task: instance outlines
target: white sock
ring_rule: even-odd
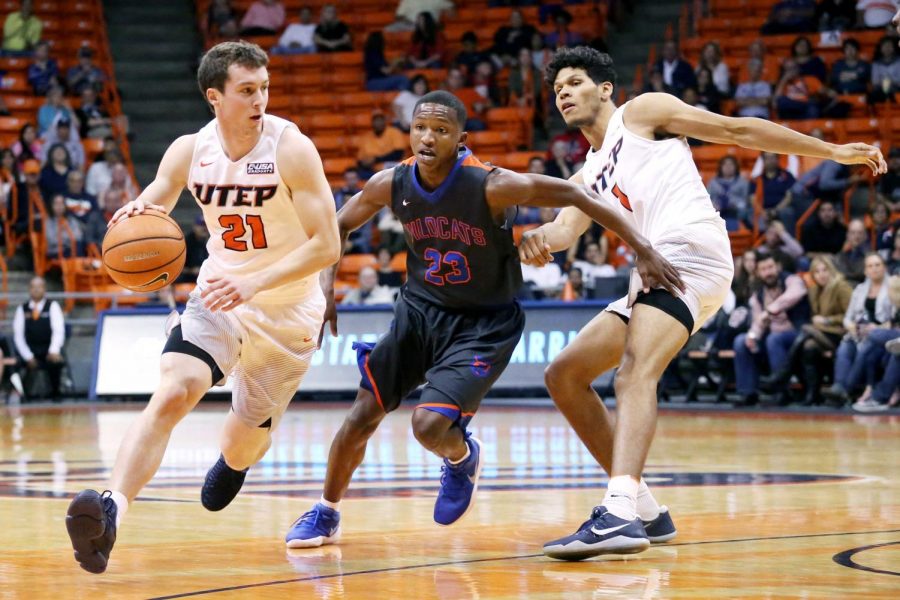
[[[639,486],[638,481],[631,477],[626,475],[611,477],[609,482],[607,492],[602,504],[610,513],[624,520],[631,521],[637,518],[636,507],[636,500]]]
[[[452,465],[458,465],[465,461],[471,454],[471,450],[467,442],[466,445],[466,450],[465,455],[458,460],[455,461],[448,458],[448,462]]]
[[[643,477],[639,484],[636,500],[636,511],[641,520],[647,522],[654,520],[660,515],[660,506],[650,491]]]
[[[336,502],[332,502],[325,499],[323,494],[320,499],[319,503],[337,512],[340,512],[341,501]]]
[[[116,526],[117,530],[122,519],[127,512],[129,507],[129,503],[125,495],[118,491],[111,491],[111,497],[117,507]]]

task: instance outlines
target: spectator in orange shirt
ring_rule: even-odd
[[[377,109],[372,116],[372,131],[360,138],[358,148],[358,164],[361,171],[360,175],[367,180],[375,171],[390,166],[383,163],[398,161],[402,159],[408,144],[407,139],[401,130],[393,126],[388,126],[384,113]]]
[[[783,62],[783,75],[774,92],[779,119],[812,119],[819,118],[821,114],[820,101],[828,96],[828,90],[817,77],[809,75],[801,75],[796,61],[790,58]]]

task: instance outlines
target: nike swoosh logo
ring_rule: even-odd
[[[308,343],[313,340],[312,339],[311,337],[306,337],[301,340],[305,343]]]
[[[214,163],[216,161],[207,162],[205,163],[201,161],[200,163],[200,167],[205,167],[210,165]]]
[[[402,201],[402,205],[404,206],[407,206],[409,203],[409,201],[405,199]]]
[[[164,272],[159,275],[148,283],[138,286],[134,286],[137,288],[148,287],[152,285],[161,281],[165,283],[168,280],[169,276],[168,272]]]
[[[591,531],[595,534],[599,536],[604,536],[616,531],[622,529],[630,523],[626,523],[621,525],[614,527],[599,530],[594,527],[591,527]]]

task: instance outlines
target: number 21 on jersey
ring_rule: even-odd
[[[219,216],[219,225],[225,229],[222,234],[225,248],[234,251],[243,252],[248,250],[248,241],[243,239],[249,226],[251,235],[249,240],[254,250],[267,248],[267,242],[262,217],[258,215],[224,214]]]

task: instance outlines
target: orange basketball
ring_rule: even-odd
[[[109,274],[116,283],[132,291],[141,292],[155,291],[173,283],[182,271],[186,257],[186,247],[183,232],[177,223],[169,216],[154,210],[147,211],[120,220],[107,231],[102,244],[102,258]]]

